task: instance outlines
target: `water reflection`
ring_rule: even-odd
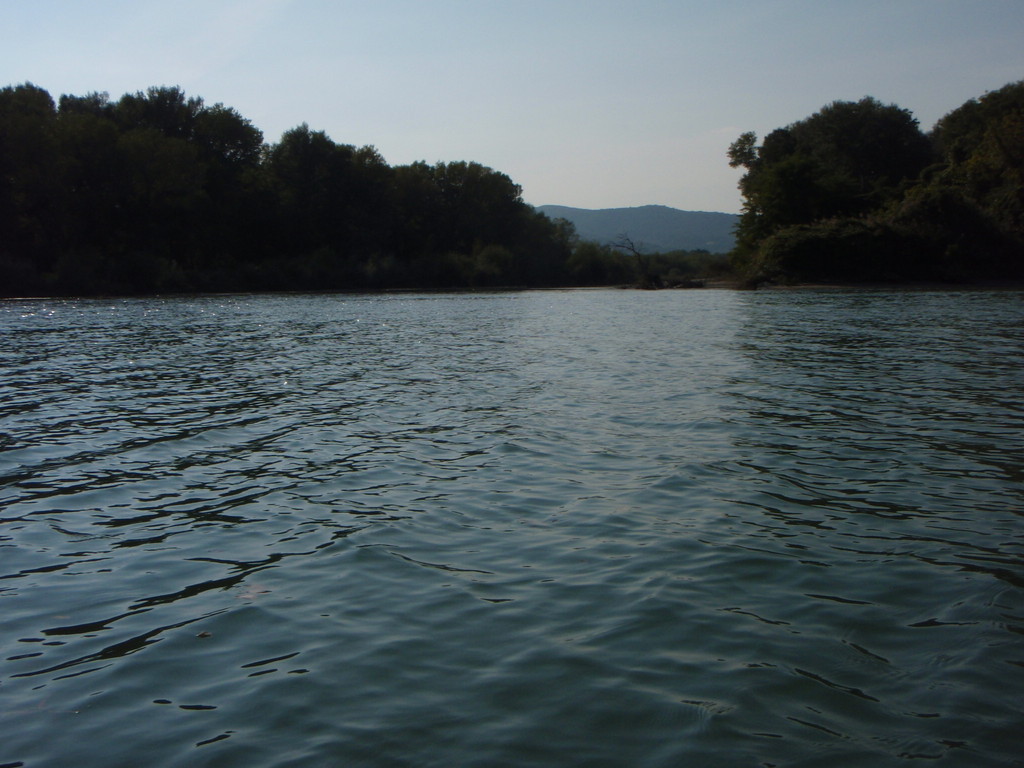
[[[787,764],[815,754],[846,766],[968,753],[992,764],[1016,759],[1014,685],[1021,673],[1021,460],[1024,316],[1019,294],[737,293],[711,292],[569,292],[448,296],[268,296],[0,304],[0,352],[9,363],[0,382],[0,609],[0,673],[12,715],[0,715],[0,761],[66,765],[76,742],[105,745],[73,760],[79,765],[154,764],[276,765],[293,763],[674,765],[684,763]],[[37,712],[61,718],[62,742],[40,738],[55,721],[24,725]],[[110,744],[110,732],[142,733],[133,743]]]

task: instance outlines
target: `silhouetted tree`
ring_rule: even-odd
[[[46,91],[30,83],[0,90],[0,236],[0,247],[13,271],[41,273],[52,268],[61,239],[64,189],[61,183],[60,156],[56,130],[56,106]]]
[[[947,166],[938,178],[944,184],[956,187],[990,214],[1003,226],[1019,232],[1024,231],[1024,81],[1009,84],[998,90],[969,101],[940,120],[931,135]]]
[[[729,148],[730,165],[747,169],[739,185],[744,197],[744,207],[737,233],[741,250],[750,248],[781,227],[808,223],[830,217],[861,214],[875,209],[896,197],[904,183],[914,180],[923,169],[934,161],[932,146],[909,111],[867,97],[857,102],[834,102],[807,119],[769,133],[759,148],[754,133],[743,133]]]

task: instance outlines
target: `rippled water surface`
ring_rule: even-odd
[[[886,766],[915,761],[969,767],[1021,765],[1024,675],[1024,294],[1017,292],[706,292],[583,291],[472,295],[261,296],[0,302],[0,766],[639,766]]]

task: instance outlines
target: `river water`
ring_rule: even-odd
[[[135,766],[889,766],[916,760],[946,766],[1021,766],[1024,680],[1024,294],[1018,292],[702,291],[579,291],[441,295],[322,295],[8,301],[0,311],[0,765],[39,768]]]

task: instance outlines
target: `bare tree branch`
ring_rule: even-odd
[[[636,244],[626,233],[620,233],[612,244],[612,247],[632,254],[636,261],[638,284],[640,288],[651,288],[658,287],[660,282],[655,276],[651,274],[650,261],[647,255],[643,253],[643,243]]]

